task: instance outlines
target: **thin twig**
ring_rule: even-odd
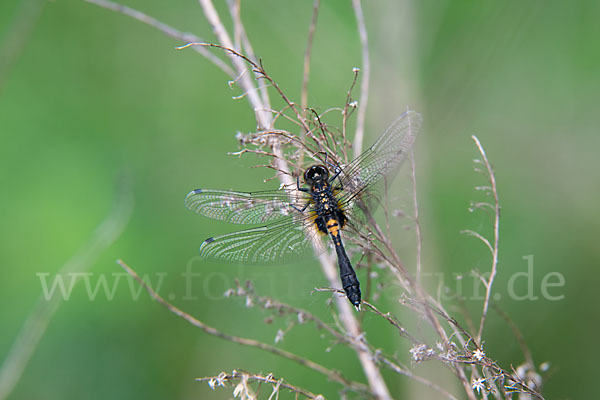
[[[272,374],[264,375],[251,373],[238,369],[229,374],[223,372],[216,376],[197,378],[196,381],[206,381],[212,389],[219,386],[223,386],[227,383],[233,383],[232,380],[241,380],[245,379],[249,381],[253,381],[261,383],[266,383],[272,385],[273,389],[273,393],[278,393],[281,387],[289,390],[297,395],[305,396],[306,398],[318,400],[324,400],[323,395],[316,395],[309,391],[298,386],[292,385],[286,382],[282,379],[275,379]]]
[[[419,210],[417,198],[416,170],[414,155],[414,152],[411,148],[410,156],[411,166],[411,178],[413,186],[413,202],[414,214],[415,232],[417,244],[416,267],[416,285],[421,287],[421,273],[422,267],[421,262],[422,240],[421,230],[419,216]]]
[[[347,142],[347,122],[350,115],[356,110],[357,106],[357,102],[352,100],[352,94],[355,86],[357,82],[360,70],[357,68],[353,68],[353,80],[347,92],[347,95],[343,110],[342,111],[342,132],[343,150],[346,146]],[[344,161],[348,162],[346,151],[344,149]]]
[[[461,230],[460,233],[475,237],[475,238],[479,239],[482,243],[484,243],[489,250],[493,257],[494,251],[494,247],[490,244],[489,240],[480,234],[472,230]]]
[[[398,321],[398,320],[394,315],[389,312],[384,314],[380,311],[373,305],[368,302],[363,300],[362,303],[369,309],[377,315],[385,319],[393,326],[397,329],[401,336],[408,338],[413,344],[420,343],[420,342],[410,334],[408,332]]]
[[[159,30],[168,36],[186,42],[199,42],[204,40],[193,34],[186,32],[182,32],[140,11],[108,0],[84,0],[87,2],[122,14],[151,26]],[[196,51],[206,58],[232,78],[235,78],[235,73],[232,68],[209,51],[202,48],[197,48]]]
[[[494,224],[494,235],[492,255],[492,261],[491,272],[486,287],[486,292],[481,319],[477,336],[477,341],[481,343],[484,325],[488,310],[492,287],[497,272],[498,254],[499,230],[500,209],[495,177],[495,176],[484,149],[477,137],[473,135],[472,138],[475,142],[478,149],[483,159],[487,171],[487,175],[490,183],[494,201],[494,209],[495,213]]]
[[[368,345],[364,337],[360,340],[369,347],[372,357],[385,366],[397,373],[408,377],[426,385],[446,396],[451,399],[456,399],[455,397],[434,383],[424,378],[414,374],[407,368],[392,361],[379,350],[374,350],[372,346]],[[413,344],[421,343],[412,336],[400,325],[395,317],[388,313],[384,314],[371,304],[365,301],[360,304],[364,305],[376,314],[384,318],[399,330],[400,334],[410,339]],[[340,295],[339,298],[344,298],[345,294],[342,290],[331,288],[317,288],[314,290],[321,292],[332,292]]]
[[[209,23],[213,31],[222,47],[234,50],[234,45],[211,0],[198,0]],[[270,126],[271,118],[269,114],[258,110],[271,108],[264,104],[257,92],[251,90],[256,86],[248,75],[244,74],[240,81],[240,85],[245,92],[248,92],[248,100],[254,109],[258,124],[260,129],[265,129]],[[228,55],[236,71],[240,74],[247,69],[245,64],[238,52],[230,52]],[[190,41],[197,43],[203,41]]]
[[[365,374],[369,383],[369,387],[375,396],[380,399],[391,399],[388,389],[379,369],[370,356],[368,352],[364,351],[357,351],[358,356]],[[336,306],[340,314],[340,320],[345,327],[349,335],[356,337],[360,336],[362,330],[351,306],[347,299],[336,296],[335,298]],[[329,254],[323,253],[319,257],[322,267],[330,286],[334,287],[338,285],[338,275],[333,256]]]
[[[255,61],[258,61],[241,19],[241,0],[228,0],[229,8],[233,21],[234,28],[239,36],[241,47],[238,48],[251,59]],[[267,89],[269,87],[260,80],[258,80],[257,84],[259,88],[261,99],[265,108],[270,108],[270,100]],[[254,76],[258,79],[258,74]]]
[[[306,121],[301,115],[296,106],[285,94],[271,76],[267,74],[265,70],[261,64],[253,61],[243,54],[230,47],[218,44],[199,42],[191,42],[177,48],[178,49],[184,49],[197,46],[210,47],[219,48],[226,51],[227,54],[239,63],[246,62],[253,68],[253,72],[257,74],[262,78],[268,80],[271,85],[285,102],[294,112],[298,120],[306,131],[310,130]],[[250,90],[255,87],[251,85],[246,87],[247,97],[252,97],[251,104],[258,104],[259,100],[256,95],[252,96],[255,90]],[[270,124],[270,113],[266,113],[269,117],[269,123],[265,125],[260,124],[259,120],[259,130],[265,129],[272,124]],[[254,111],[262,111],[267,108],[262,107],[257,107]],[[246,75],[240,77],[241,83],[247,79]],[[243,72],[246,67],[244,66],[240,73]],[[199,0],[204,2],[205,0]]]
[[[154,299],[168,310],[177,316],[208,334],[242,345],[250,347],[254,347],[271,353],[293,361],[301,365],[305,366],[326,376],[331,380],[359,391],[364,391],[364,385],[349,380],[345,378],[338,372],[327,368],[311,360],[286,351],[265,343],[252,339],[230,335],[222,332],[215,328],[210,326],[199,320],[170,303],[163,298],[143,281],[136,272],[120,259],[116,262],[143,287],[150,295]]]
[[[458,400],[455,396],[450,393],[436,384],[420,376],[413,374],[408,368],[403,368],[387,359],[382,360],[383,364],[395,372],[399,374],[404,375],[433,389],[437,391],[446,397],[452,400]]]

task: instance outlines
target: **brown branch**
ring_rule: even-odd
[[[322,374],[326,376],[331,380],[346,386],[360,391],[363,388],[356,385],[360,385],[345,378],[338,372],[325,367],[308,359],[256,340],[227,334],[222,332],[217,329],[206,324],[168,302],[144,282],[134,270],[121,260],[117,260],[117,264],[119,265],[141,285],[150,295],[155,300],[169,311],[194,326],[209,334],[231,342],[245,346],[257,348],[271,353],[278,356],[288,359]]]

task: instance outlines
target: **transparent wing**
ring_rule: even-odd
[[[302,209],[309,200],[303,193],[296,190],[283,190],[255,192],[250,193],[229,191],[196,189],[188,194],[185,199],[185,204],[188,209],[207,217],[236,224],[263,224],[280,220],[287,220],[291,216],[298,213],[296,209]]]
[[[408,152],[422,123],[422,117],[418,112],[408,111],[403,114],[390,125],[373,145],[357,158],[342,169],[339,178],[343,189],[340,194],[339,204],[358,218],[365,212],[374,212],[379,205],[385,188],[394,178],[398,169]]]
[[[305,256],[317,254],[327,249],[314,223],[314,216],[297,213],[297,215],[288,216],[273,223],[263,226],[235,232],[208,239],[200,245],[200,257],[222,262],[245,264],[260,264],[264,265],[278,263],[283,263],[301,259]]]
[[[200,255],[205,258],[223,262],[246,264],[270,264],[298,259],[308,254],[320,253],[326,249],[314,222],[315,214],[312,208],[304,209],[311,198],[304,193],[296,190],[283,190],[247,193],[240,192],[197,189],[189,193],[185,201],[187,208],[207,217],[237,224],[266,224],[261,226],[207,239],[200,247]],[[339,205],[349,214],[351,226],[359,227],[365,213],[374,211],[378,206],[386,184],[393,179],[398,168],[414,141],[414,137],[421,125],[421,117],[417,112],[409,111],[399,117],[370,148],[341,171],[339,179],[343,189],[339,194]]]

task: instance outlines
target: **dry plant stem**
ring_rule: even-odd
[[[414,216],[416,229],[417,247],[416,285],[417,293],[422,300],[424,298],[421,283],[421,259],[422,239],[419,220],[416,179],[416,171],[413,151],[412,150],[410,155],[411,165],[411,177],[413,185],[413,194]],[[462,383],[470,399],[475,397],[472,388],[469,383],[463,369],[459,366],[455,366],[455,371]],[[430,307],[425,307],[429,320],[433,322],[438,333],[443,340],[447,341],[448,339],[447,335],[429,308]],[[441,303],[437,302],[429,295],[429,301],[432,301],[441,308]],[[455,333],[457,328],[454,325]]]
[[[389,257],[375,246],[374,248],[379,256],[386,261],[390,268],[390,270],[403,285],[408,294],[417,294],[420,298],[419,305],[414,311],[423,311],[428,318],[427,319],[436,330],[439,335],[443,340],[447,341],[448,337],[438,320],[432,313],[430,307],[425,301],[424,296],[426,296],[427,300],[433,304],[441,310],[445,312],[442,306],[435,299],[423,292],[421,287],[417,285],[412,277],[408,273],[402,264],[397,254],[386,236],[384,236],[382,231],[374,219],[370,215],[369,222],[374,230],[370,230],[375,236],[385,247],[390,257]],[[456,327],[454,327],[455,333],[459,333]],[[459,335],[459,340],[462,340]]]
[[[349,162],[346,150],[347,144],[347,122],[349,117],[356,109],[356,102],[351,105],[352,99],[352,93],[358,79],[359,72],[359,68],[354,68],[353,71],[354,75],[353,80],[349,89],[347,92],[347,95],[344,107],[341,111],[342,117],[342,133],[343,147],[342,145],[344,160],[347,164],[348,160]],[[359,145],[359,143],[355,143],[354,146]],[[360,145],[362,148],[362,139]],[[325,115],[327,111],[322,114]]]
[[[419,211],[417,197],[416,170],[414,156],[414,151],[411,150],[410,156],[411,166],[411,178],[413,186],[413,195],[414,217],[417,242],[416,278],[415,285],[417,294],[421,299],[425,298],[421,284],[421,262],[422,240],[419,218]],[[454,369],[470,399],[474,399],[475,395],[471,386],[462,367],[454,365]],[[430,321],[434,324],[437,331],[440,336],[444,341],[448,340],[447,334],[443,329],[436,317],[432,314],[430,308],[426,307],[426,313]]]
[[[283,113],[290,107],[287,105],[282,108],[283,109],[277,110],[271,108],[265,109],[262,111],[266,111],[272,114],[273,116],[272,126],[275,126],[276,123],[279,118],[282,117],[287,120],[293,124],[297,125],[298,127],[302,128],[302,124],[301,124],[291,117]],[[267,130],[264,130],[260,132],[264,132]]]
[[[288,131],[279,130],[273,129],[275,130],[270,130],[262,131],[257,134],[257,137],[264,136],[272,135],[276,135],[286,139],[290,142],[292,142],[300,148],[306,152],[311,154],[316,153],[316,151],[301,141],[298,137],[294,135],[290,135]],[[314,156],[312,159],[315,160]]]
[[[142,12],[123,5],[106,0],[84,0],[87,2],[122,14],[137,20],[153,27],[159,30],[168,36],[185,42],[201,42],[202,39],[190,33],[182,32],[168,25],[153,18]],[[195,50],[214,64],[233,79],[235,77],[235,73],[232,68],[206,49],[200,48],[196,48]]]
[[[369,350],[372,357],[378,361],[382,365],[401,375],[408,377],[429,387],[439,392],[450,399],[456,399],[456,397],[434,383],[424,378],[414,374],[407,368],[398,364],[387,357],[380,351],[369,346]],[[363,300],[362,304],[379,316],[387,320],[392,325],[397,328],[400,334],[408,339],[414,344],[419,344],[424,342],[418,340],[411,335],[397,322],[397,318],[389,313],[384,314],[371,304]],[[342,290],[329,288],[317,288],[316,291],[331,292],[344,296],[345,294]],[[451,370],[458,374],[454,365],[455,360],[442,360],[448,363]],[[422,312],[422,308],[414,308],[414,312]],[[474,400],[475,397],[468,396]],[[348,344],[354,345],[352,342]],[[346,339],[344,342],[348,342]],[[466,377],[464,377],[467,383]]]
[[[326,376],[331,380],[346,386],[357,391],[364,391],[365,387],[359,383],[351,381],[343,377],[339,372],[331,370],[321,365],[310,360],[278,348],[256,340],[226,334],[206,324],[168,302],[145,283],[134,270],[121,260],[117,260],[117,264],[119,265],[139,283],[150,295],[154,299],[172,313],[208,334],[239,344],[260,349],[293,361],[299,364],[312,369]]]
[[[426,305],[425,298],[436,303],[434,299],[423,291],[419,281],[414,280],[403,266],[398,256],[390,242],[372,216],[367,212],[370,225],[374,228],[379,240],[383,243],[386,249],[392,258],[391,263],[393,265],[392,272],[398,277],[401,282],[408,282],[407,291],[415,293],[424,305],[423,310],[429,321],[443,340],[448,342],[448,336],[438,320],[433,313],[430,307]],[[411,154],[412,177],[413,183],[413,198],[415,210],[415,222],[417,226],[418,254],[418,261],[417,259],[419,277],[420,279],[420,227],[418,223],[418,205],[416,197],[416,179],[414,161],[413,155]],[[453,364],[453,370],[461,382],[469,399],[474,400],[476,397],[468,379],[465,374],[464,370],[460,365]]]
[[[258,303],[262,309],[269,310],[273,310],[277,311],[277,316],[292,313],[302,317],[304,321],[312,321],[318,328],[326,331],[340,343],[345,343],[351,346],[356,350],[364,349],[367,344],[371,356],[397,373],[404,375],[428,386],[451,398],[454,398],[438,386],[426,379],[413,374],[408,368],[399,365],[393,362],[380,351],[374,349],[362,339],[347,335],[335,329],[310,312],[275,300],[270,298],[257,296],[253,291],[249,291],[245,289],[241,292],[235,291],[236,295],[241,296],[251,296],[253,303]],[[389,313],[384,314],[371,304],[363,300],[362,304],[379,316],[385,319],[397,329],[402,336],[408,338],[414,344],[423,343],[413,337],[405,330],[394,316]],[[342,297],[346,295],[342,290],[334,289],[317,289],[317,291],[326,291],[340,294]]]
[[[326,331],[339,342],[347,344],[357,351],[364,351],[368,353],[370,357],[381,361],[388,359],[379,352],[377,353],[371,346],[367,344],[364,338],[359,338],[337,330],[317,317],[313,314],[305,310],[268,298],[256,296],[253,292],[249,292],[245,290],[241,295],[251,296],[253,302],[260,304],[261,308],[267,310],[276,309],[280,317],[282,312],[295,314],[299,316],[301,315],[303,320],[308,321],[312,321],[318,328]],[[343,291],[336,289],[327,289],[327,291],[331,291],[345,296]],[[404,371],[403,374],[408,375],[409,371]],[[372,310],[375,307],[371,306]],[[316,289],[322,291],[322,289]]]
[[[391,399],[389,391],[377,366],[367,350],[356,350],[371,391],[376,398],[381,399]],[[354,314],[354,310],[346,297],[335,296],[336,306],[340,313],[340,319],[349,335],[357,338],[361,333],[361,329],[357,320]],[[334,257],[329,254],[322,254],[319,258],[324,273],[331,287],[338,287],[338,269],[334,262]]]
[[[354,142],[354,158],[358,157],[361,154],[364,135],[364,129],[366,112],[368,100],[368,96],[370,72],[370,67],[368,41],[367,33],[362,9],[360,0],[353,0],[352,2],[357,22],[362,52],[362,70],[361,91],[359,99],[359,104],[355,137]]]
[[[382,359],[382,362],[389,368],[399,374],[404,375],[433,389],[437,391],[446,397],[453,400],[457,400],[457,398],[453,395],[434,383],[426,379],[414,374],[407,368],[403,368],[387,359]]]
[[[270,104],[266,104],[258,95],[256,91],[254,81],[244,72],[248,70],[244,61],[248,62],[255,67],[259,66],[253,61],[233,50],[233,44],[213,4],[210,0],[198,0],[201,6],[207,19],[219,41],[222,48],[228,49],[228,55],[235,69],[240,77],[238,84],[247,94],[248,99],[254,111],[259,130],[267,129],[272,126],[272,115],[267,111],[270,107]],[[278,170],[286,171],[286,174],[282,175],[281,179],[284,184],[289,184],[293,183],[286,163],[280,159],[275,159],[275,163]],[[273,151],[281,157],[283,155],[279,144],[276,140],[271,143]],[[274,86],[280,94],[282,94],[278,86]],[[241,24],[241,19],[235,22]],[[260,71],[254,71],[261,76]],[[270,84],[275,83],[269,79]]]
[[[240,86],[247,94],[248,99],[254,110],[257,121],[260,129],[265,129],[270,127],[271,123],[271,115],[263,110],[267,108],[256,91],[254,82],[248,73],[244,73],[247,71],[247,67],[243,60],[239,55],[228,52],[228,56],[235,70],[240,78],[238,82]],[[208,21],[221,46],[234,50],[234,45],[221,20],[211,0],[198,0]]]
[[[310,110],[315,117],[314,118],[318,124],[317,128],[320,134],[318,137],[314,135],[314,131],[307,132],[311,137],[315,137],[315,139],[321,147],[325,152],[327,154],[331,155],[331,157],[334,157],[336,153],[333,149],[335,148],[335,140],[330,132],[327,128],[326,124],[323,123],[320,116],[315,110],[311,108]]]
[[[500,210],[495,178],[493,170],[489,162],[486,154],[478,138],[473,135],[472,138],[475,142],[480,153],[488,173],[488,177],[494,200],[494,237],[493,248],[491,249],[492,255],[492,266],[490,276],[486,284],[486,292],[483,309],[477,336],[478,343],[481,343],[481,341],[484,325],[488,310],[492,286],[497,272],[498,254],[499,228],[499,222]]]
[[[37,303],[25,322],[23,327],[17,336],[4,361],[0,370],[0,400],[8,397],[20,379],[31,357],[44,334],[53,316],[63,302],[62,297],[54,295],[50,300],[42,298],[38,299]],[[123,181],[120,186],[115,197],[111,211],[95,230],[89,241],[83,245],[59,271],[58,275],[75,274],[83,274],[92,267],[100,255],[120,236],[128,222],[133,208],[133,199],[131,184],[127,181]]]
[[[436,386],[423,378],[418,377],[414,375],[406,368],[395,364],[380,351],[367,344],[364,338],[359,339],[341,332],[335,329],[310,312],[275,300],[267,297],[259,297],[253,291],[246,289],[240,292],[240,286],[234,293],[238,296],[250,296],[253,303],[255,303],[265,310],[271,310],[276,311],[276,315],[280,317],[286,314],[294,314],[302,317],[303,321],[310,321],[314,323],[318,329],[325,330],[340,343],[345,343],[353,347],[355,350],[366,349],[370,352],[370,356],[390,367],[396,372],[416,379],[420,382],[424,383],[431,387]],[[366,306],[376,314],[388,320],[392,325],[398,329],[401,335],[411,340],[413,344],[422,343],[410,335],[399,323],[395,317],[388,313],[384,314],[371,304],[363,301],[362,304]],[[343,296],[346,294],[342,290],[327,288],[325,289],[315,289],[318,291],[324,291],[336,293]],[[441,393],[445,393],[442,389]]]
[[[385,319],[393,326],[399,331],[400,335],[409,339],[413,344],[417,344],[421,342],[408,333],[408,331],[399,323],[397,318],[389,312],[384,314],[380,311],[373,305],[368,302],[363,300],[362,303],[364,305],[373,312],[377,315]]]
[[[230,57],[234,57],[240,63],[244,61],[251,65],[254,73],[258,74],[261,78],[269,81],[272,86],[286,103],[294,112],[303,129],[310,133],[310,129],[305,119],[300,114],[295,104],[286,96],[278,85],[265,71],[263,67],[232,48],[221,45],[209,43],[199,43],[193,42],[177,48],[182,49],[195,46],[199,46],[219,48],[227,52]],[[272,125],[272,116],[265,106],[260,105],[254,107],[255,114],[257,118],[259,131],[267,129]],[[261,99],[256,94],[255,87],[243,85],[243,81],[247,78],[247,74],[242,70],[237,82],[244,89],[251,104],[254,106],[256,101]],[[288,170],[286,163],[281,161],[283,158],[279,148],[279,143],[275,139],[271,144],[275,153],[280,155],[281,160],[275,160],[281,170]],[[283,184],[288,184],[293,183],[290,181],[284,181]],[[261,120],[259,117],[266,116]]]
[[[406,281],[408,284],[408,291],[413,292],[420,298],[423,306],[423,312],[442,340],[448,341],[448,336],[429,306],[425,302],[425,296],[430,301],[436,302],[422,290],[421,286],[417,284],[403,266],[395,250],[388,239],[383,233],[381,229],[371,215],[367,213],[370,225],[374,228],[379,240],[383,243],[386,249],[392,258],[390,264],[393,265],[392,271],[402,282]],[[467,395],[470,400],[475,400],[476,398],[470,383],[462,367],[452,363],[453,370],[463,386]]]
[[[270,374],[268,375],[254,374],[238,370],[236,370],[229,374],[222,373],[217,376],[197,378],[196,381],[221,381],[223,382],[235,379],[240,379],[246,376],[249,381],[254,381],[273,385],[274,393],[278,393],[281,387],[310,399],[324,399],[322,395],[316,395],[305,389],[287,383],[282,379],[276,379]]]
[[[241,44],[240,50],[243,49],[244,53],[247,54],[250,59],[256,62],[257,58],[254,52],[241,19],[241,0],[228,0],[229,9],[233,19],[235,29],[240,40]],[[257,82],[263,105],[267,109],[271,107],[267,87],[260,79]],[[259,76],[255,74],[255,78],[259,79]]]
[[[280,312],[284,311],[287,313],[292,313],[298,315],[302,315],[302,320],[310,321],[314,323],[318,329],[322,329],[328,332],[339,341],[352,344],[355,338],[346,336],[341,332],[335,329],[329,324],[326,323],[315,315],[305,310],[275,300],[270,298],[259,297],[252,293],[245,292],[244,295],[251,295],[254,302],[258,302],[264,310],[274,309]]]
[[[414,156],[414,151],[411,150],[410,154],[411,168],[411,178],[413,186],[413,202],[414,212],[415,232],[417,244],[416,275],[416,285],[421,287],[421,262],[422,240],[420,224],[419,217],[419,210],[417,198],[416,170]]]

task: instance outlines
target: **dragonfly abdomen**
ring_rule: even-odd
[[[334,244],[336,251],[340,273],[340,279],[344,290],[349,300],[355,307],[359,307],[361,300],[361,295],[359,282],[355,272],[352,266],[349,258],[345,251],[341,238],[341,230],[345,221],[345,217],[342,211],[338,209],[336,213],[326,217],[325,222],[326,229]]]
[[[338,232],[337,237],[333,238],[339,265],[340,273],[340,278],[342,285],[347,297],[354,306],[358,308],[361,301],[361,293],[358,279],[344,248]]]

